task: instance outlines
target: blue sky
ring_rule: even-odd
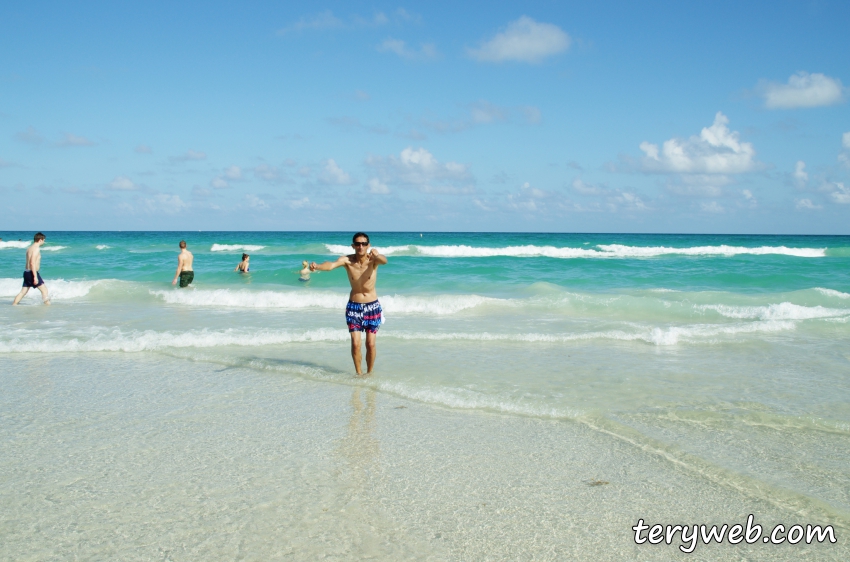
[[[605,232],[810,233],[850,234],[850,3],[843,1],[784,2],[598,2],[417,3],[167,2],[6,3],[0,10],[0,229],[164,230],[399,230]]]

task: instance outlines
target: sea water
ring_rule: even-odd
[[[42,307],[40,293],[32,289],[19,308],[0,307],[0,349],[7,392],[1,407],[8,454],[0,467],[6,477],[5,503],[16,505],[16,521],[38,526],[39,508],[20,499],[20,487],[33,478],[29,430],[41,445],[62,432],[64,415],[74,417],[73,402],[96,409],[86,389],[121,398],[122,404],[86,432],[59,438],[69,451],[98,450],[112,427],[129,431],[149,415],[168,416],[197,407],[197,396],[180,401],[182,388],[222,387],[210,407],[221,407],[222,395],[239,397],[243,411],[266,411],[268,395],[300,388],[344,394],[348,428],[369,427],[361,418],[374,402],[415,405],[416,411],[443,412],[449,425],[471,414],[481,440],[503,431],[529,443],[580,432],[584,442],[623,450],[619,461],[647,454],[645,474],[684,471],[694,491],[703,484],[769,506],[806,522],[850,526],[850,237],[774,236],[469,233],[370,233],[372,244],[390,260],[379,269],[377,288],[386,318],[378,336],[378,362],[372,378],[355,379],[343,316],[349,289],[344,271],[315,272],[307,283],[298,280],[302,260],[322,262],[350,252],[350,232],[48,232],[41,267],[54,306]],[[2,232],[0,246],[0,297],[11,300],[20,288],[27,233]],[[378,442],[372,433],[352,430],[353,445],[329,445],[351,463],[406,444],[397,433]],[[181,238],[195,255],[195,282],[187,289],[171,286]],[[375,556],[434,555],[433,536],[399,551],[374,549]],[[198,444],[185,435],[168,443],[189,442],[201,458],[236,436],[228,433]],[[557,474],[560,461],[516,468],[517,475]],[[409,508],[386,504],[379,510],[385,518],[415,518]],[[0,532],[25,544],[32,536],[7,520]],[[468,541],[456,544],[437,556],[476,556]],[[414,476],[410,468],[393,481],[408,481],[407,496],[429,476]],[[299,415],[302,438],[311,432],[309,400]],[[251,254],[250,273],[233,272],[244,251]],[[120,464],[129,480],[147,479],[126,462]],[[148,383],[169,398],[160,403],[148,396]],[[234,422],[250,440],[253,425],[241,418]],[[377,524],[387,536],[402,532],[387,521]],[[232,496],[248,502],[251,487],[247,484]],[[132,396],[152,403],[149,411],[132,404]],[[457,444],[456,454],[469,457],[471,444]],[[553,501],[539,499],[535,509],[551,509]],[[530,557],[546,557],[543,551],[527,551]]]

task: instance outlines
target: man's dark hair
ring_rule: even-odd
[[[369,237],[366,233],[360,232],[357,233],[353,235],[352,242],[356,242],[357,238],[363,237],[366,238],[367,244],[370,240],[369,241]]]
[[[40,232],[39,232],[34,235],[34,242],[37,242],[46,238],[44,234]]]
[[[187,246],[185,240],[181,240],[179,244],[179,246],[181,249],[185,249]]]

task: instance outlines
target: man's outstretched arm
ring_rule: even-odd
[[[342,256],[335,261],[327,261],[320,264],[313,262],[310,265],[310,271],[330,271],[338,267],[345,265],[348,261],[348,256]]]
[[[384,265],[388,263],[388,261],[386,257],[378,252],[374,247],[370,251],[370,260],[377,265]]]

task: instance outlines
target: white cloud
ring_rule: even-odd
[[[802,187],[807,183],[809,178],[808,174],[805,170],[806,165],[804,161],[798,161],[795,168],[794,177],[798,185]]]
[[[178,195],[161,193],[155,195],[150,199],[146,199],[142,200],[145,210],[151,213],[157,213],[176,214],[186,209],[190,206],[182,201]]]
[[[275,183],[280,183],[286,180],[278,168],[265,164],[261,164],[256,166],[253,171],[256,177],[265,181]]]
[[[838,160],[850,168],[850,132],[847,132],[842,135],[842,144],[844,151],[838,155]]]
[[[645,171],[652,172],[694,173],[701,174],[728,174],[749,172],[759,168],[759,164],[755,159],[755,152],[751,143],[739,142],[739,132],[728,130],[729,119],[719,111],[712,126],[703,128],[699,136],[692,136],[688,139],[673,138],[664,142],[660,151],[658,145],[643,141],[639,146],[646,156],[642,160],[642,166]]]
[[[368,182],[369,192],[377,194],[386,194],[390,192],[388,186],[377,178],[371,178]]]
[[[128,191],[137,190],[138,188],[130,179],[124,176],[118,176],[113,179],[113,181],[109,184],[109,188],[113,190],[124,191]]]
[[[169,158],[169,161],[173,163],[179,163],[191,161],[198,161],[205,160],[207,156],[204,152],[190,149],[185,153],[181,155],[177,156],[173,156]]]
[[[36,145],[40,144],[45,140],[42,136],[33,126],[29,126],[26,131],[21,131],[16,133],[15,138],[20,141],[23,142]]]
[[[329,159],[325,162],[323,171],[319,174],[318,181],[323,184],[330,185],[348,185],[352,183],[352,179],[350,175],[342,170],[333,159]]]
[[[294,23],[277,31],[279,35],[284,35],[293,31],[318,30],[341,28],[345,26],[344,22],[340,19],[333,15],[332,10],[326,10],[317,14],[308,16],[304,16]]]
[[[237,166],[233,165],[225,169],[224,173],[224,177],[230,180],[240,180],[243,178],[243,174],[241,168]]]
[[[526,122],[530,124],[539,124],[542,119],[542,115],[540,109],[536,107],[532,106],[522,106],[518,108],[520,113],[523,117]]]
[[[758,206],[757,200],[751,191],[747,189],[743,189],[742,194],[746,202],[748,203],[749,207],[754,208]]]
[[[271,208],[265,201],[254,194],[246,194],[245,198],[249,206],[256,209],[266,209]]]
[[[96,144],[94,142],[82,136],[78,136],[71,133],[65,133],[62,138],[57,144],[58,146],[63,147],[72,147],[89,146],[93,146]]]
[[[152,150],[150,146],[140,144],[140,145],[136,146],[134,150],[134,152],[142,154],[151,154]]]
[[[478,61],[491,62],[516,61],[534,63],[538,63],[547,57],[567,50],[571,44],[571,40],[568,34],[554,24],[540,23],[527,16],[522,16],[517,20],[508,24],[507,28],[488,41],[484,42],[476,49],[467,49],[469,56]]]
[[[762,94],[765,99],[765,107],[769,109],[787,109],[805,107],[814,107],[834,105],[843,101],[844,89],[840,80],[818,73],[811,74],[801,71],[790,77],[786,84],[772,83],[765,83],[761,85]]]
[[[399,156],[378,157],[370,156],[366,161],[366,165],[375,170],[375,178],[386,185],[395,185],[410,186],[426,192],[458,193],[471,191],[474,179],[465,165],[455,162],[440,163],[428,150],[421,148],[415,149],[408,147],[401,151]]]
[[[830,193],[830,197],[831,197],[833,201],[839,204],[850,204],[850,188],[845,187],[844,183],[836,182],[834,184],[835,189]]]
[[[409,48],[403,40],[388,38],[376,48],[380,52],[390,52],[409,60],[428,60],[436,58],[438,54],[436,47],[430,43],[423,43],[418,50]]]
[[[796,201],[796,209],[801,210],[815,210],[823,208],[821,205],[817,205],[813,204],[811,200],[807,198]]]
[[[218,189],[224,189],[230,187],[228,182],[223,178],[220,175],[211,180],[210,184],[213,188]]]
[[[682,196],[693,197],[720,197],[723,193],[723,188],[733,182],[728,176],[720,174],[716,175],[708,174],[684,174],[667,183],[666,188],[671,193]]]
[[[702,211],[712,213],[722,213],[726,210],[716,201],[712,201],[708,202],[701,202],[700,204]]]
[[[614,212],[621,209],[640,211],[649,210],[649,208],[638,195],[629,191],[608,188],[603,185],[593,185],[585,182],[579,178],[575,178],[572,183],[572,189],[581,195],[591,197],[604,198],[608,210]],[[597,210],[603,210],[596,202]],[[574,206],[576,210],[581,210],[578,206]]]
[[[485,100],[482,100],[470,105],[470,115],[473,122],[478,124],[491,123],[497,121],[504,121],[507,117],[507,112],[505,109],[495,105]]]
[[[288,204],[291,209],[299,209],[307,206],[311,203],[308,197],[303,197],[296,200],[291,200]]]

